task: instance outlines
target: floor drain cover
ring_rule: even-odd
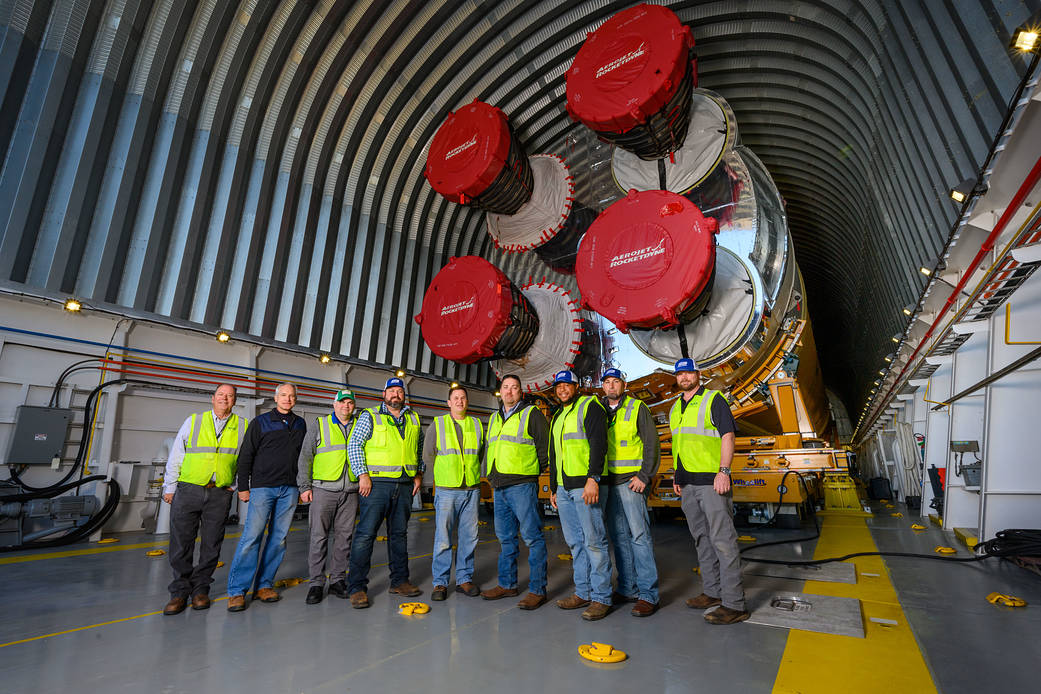
[[[864,632],[860,601],[856,599],[799,593],[761,593],[747,596],[748,607],[751,611],[749,622],[763,625],[863,638]]]

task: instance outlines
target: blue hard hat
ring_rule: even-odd
[[[689,358],[683,358],[676,361],[674,367],[674,373],[677,374],[683,372],[695,372],[699,371],[693,359]]]
[[[402,379],[395,377],[390,377],[386,382],[384,390],[394,387],[400,387],[404,389],[405,385]]]
[[[609,368],[603,372],[601,382],[605,381],[608,378],[616,378],[620,380],[625,381],[625,377],[621,370],[617,368]]]
[[[557,372],[554,377],[554,385],[561,383],[568,383],[578,386],[578,379],[572,371],[568,370],[562,370],[564,371]]]

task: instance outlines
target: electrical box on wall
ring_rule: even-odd
[[[72,418],[72,410],[68,409],[23,405],[16,408],[15,427],[7,452],[5,463],[9,465],[50,465],[56,459],[60,460],[64,451],[69,428]]]

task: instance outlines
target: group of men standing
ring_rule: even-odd
[[[547,551],[539,512],[538,477],[549,469],[551,505],[557,510],[573,564],[574,594],[555,602],[561,609],[582,609],[583,620],[600,620],[618,603],[634,603],[630,614],[647,618],[659,609],[658,578],[645,493],[661,462],[657,428],[646,404],[626,393],[624,375],[610,368],[602,376],[605,399],[579,394],[577,377],[569,370],[556,373],[553,390],[562,405],[549,422],[538,407],[524,403],[520,378],[506,375],[500,385],[501,405],[484,425],[468,411],[467,389],[453,384],[448,393],[448,413],[436,417],[425,430],[405,398],[404,382],[395,377],[386,381],[381,405],[357,413],[354,392],[344,389],[334,395],[333,412],[309,424],[293,412],[297,388],[288,382],[275,389],[275,408],[249,422],[233,414],[235,388],[221,384],[213,395],[213,410],[190,416],[178,432],[167,466],[164,500],[171,504],[170,562],[174,575],[164,615],[210,607],[209,592],[234,488],[249,510],[228,576],[229,612],[245,610],[250,587],[261,602],[279,601],[273,578],[285,553],[285,540],[297,501],[310,504],[308,605],[318,603],[328,594],[349,600],[353,608],[369,607],[368,576],[377,530],[386,521],[391,593],[412,597],[422,592],[408,580],[407,524],[426,469],[432,467],[435,487],[435,537],[432,563],[433,601],[447,600],[454,552],[456,593],[491,600],[518,596],[519,537],[528,547],[529,580],[519,608],[532,611],[547,602]],[[669,414],[675,464],[674,485],[696,544],[704,590],[686,603],[697,610],[720,606],[704,615],[708,622],[727,625],[747,619],[730,498],[729,464],[733,454],[735,423],[723,395],[702,387],[693,359],[680,359],[674,368],[681,393]],[[500,544],[496,586],[481,592],[474,580],[482,458],[493,493],[495,532]],[[609,543],[613,544],[617,583],[613,589]],[[196,535],[200,537],[199,562],[192,563]]]

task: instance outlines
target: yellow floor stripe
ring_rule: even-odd
[[[889,692],[923,694],[937,690],[902,609],[882,557],[856,557],[858,580],[855,585],[806,580],[803,593],[857,598],[861,600],[865,629],[865,639],[795,630],[790,631],[773,690],[777,693]],[[822,558],[862,551],[878,551],[864,519],[829,516],[824,518],[814,558]],[[874,622],[871,618],[895,621],[896,625]]]
[[[160,615],[163,611],[156,611],[104,622],[26,638],[0,644],[0,648],[49,638],[81,631],[93,629],[151,616]],[[410,556],[408,560],[414,560],[432,557],[433,552],[425,554]],[[387,562],[371,565],[370,570],[388,565]],[[498,541],[495,538],[477,542],[480,545]],[[228,595],[213,599],[213,603],[226,600]],[[81,550],[87,552],[105,551],[113,548],[105,548],[98,550]],[[165,543],[149,543],[140,546],[152,546]],[[131,545],[123,548],[130,549]]]

